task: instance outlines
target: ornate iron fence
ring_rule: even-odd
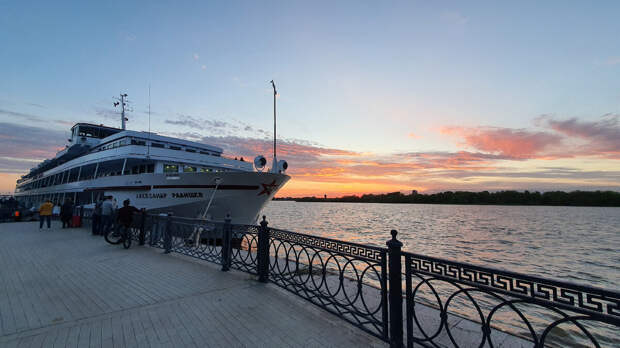
[[[613,346],[618,344],[620,321],[620,294],[601,289],[525,275],[512,272],[404,252],[405,271],[407,346],[412,348],[414,344],[436,347],[443,346],[465,347],[500,346],[508,341],[515,345],[541,347],[549,346],[562,347]]]
[[[601,289],[426,256],[401,251],[402,246],[394,230],[386,248],[358,244],[271,228],[264,217],[260,226],[231,224],[230,220],[220,223],[162,215],[136,214],[131,230],[133,238],[140,244],[163,249],[165,253],[175,252],[222,265],[223,272],[231,268],[257,275],[260,282],[271,282],[333,313],[363,330],[389,342],[392,347],[413,346],[437,347],[556,346],[615,346],[620,340],[620,293]],[[90,214],[83,214],[86,221],[90,220]]]
[[[132,231],[132,237],[142,245],[147,244],[153,247],[164,249],[166,253],[173,252],[219,264],[226,270],[231,268],[240,270],[257,275],[257,262],[256,255],[258,239],[258,226],[248,225],[234,225],[229,222],[214,222],[196,219],[169,216],[164,214],[160,215],[146,215],[136,214]],[[222,250],[228,250],[227,254]]]
[[[387,277],[387,251],[383,248],[363,245],[275,229],[269,229],[269,279],[279,286],[341,317],[365,331],[387,340],[388,336]]]

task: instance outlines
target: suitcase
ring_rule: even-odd
[[[81,217],[76,215],[72,216],[72,227],[81,227]]]

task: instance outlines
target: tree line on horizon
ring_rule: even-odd
[[[287,200],[301,202],[336,202],[359,203],[401,203],[424,204],[467,204],[510,205],[545,205],[568,206],[597,206],[620,207],[620,192],[610,191],[574,191],[570,192],[558,191],[539,192],[535,191],[516,191],[510,190],[493,192],[485,191],[478,192],[460,191],[449,191],[427,194],[421,194],[414,190],[408,195],[401,192],[394,192],[382,194],[364,194],[360,196],[352,195],[335,198],[321,197],[309,197],[295,198],[289,197],[277,198],[273,200]]]

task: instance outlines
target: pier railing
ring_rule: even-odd
[[[418,344],[422,346],[496,347],[509,340],[521,346],[548,347],[590,347],[613,346],[620,341],[620,293],[559,281],[405,252],[403,256],[405,268],[406,337],[408,348]]]
[[[140,244],[163,249],[165,253],[178,253],[221,265],[222,271],[234,269],[256,275],[259,282],[270,282],[319,306],[360,328],[390,343],[392,347],[486,347],[509,346],[554,347],[578,346],[610,347],[620,342],[620,292],[607,290],[401,251],[402,245],[397,239],[397,232],[393,231],[386,248],[359,244],[271,228],[264,219],[259,226],[230,224],[230,220],[215,222],[162,215],[137,214],[133,220],[132,236]]]

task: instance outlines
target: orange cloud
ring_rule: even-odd
[[[413,139],[419,139],[422,137],[412,132],[411,131],[408,135],[408,137],[412,138]]]

